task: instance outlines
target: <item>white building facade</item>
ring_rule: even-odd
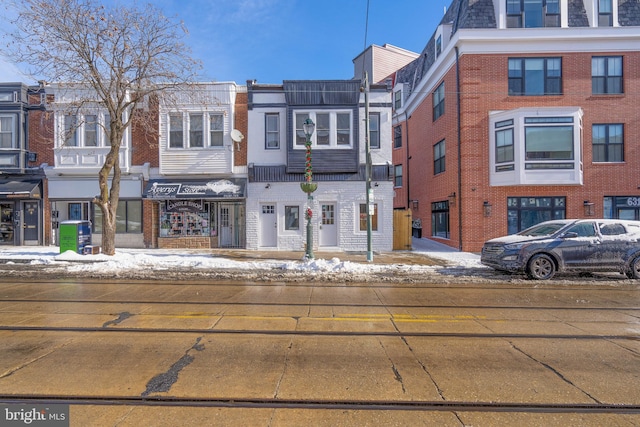
[[[373,251],[391,251],[393,244],[393,187],[391,172],[391,95],[386,86],[375,85],[370,88],[368,100],[369,121],[365,121],[365,96],[360,80],[340,81],[286,81],[281,85],[260,85],[248,81],[248,154],[247,249],[258,249],[304,251],[307,240],[306,214],[310,209],[314,251],[336,251],[365,252],[367,247],[366,213],[371,210],[371,238]],[[299,185],[305,181],[306,153],[306,138],[301,123],[310,118],[316,126],[311,138],[312,181],[318,186],[309,199]],[[371,188],[370,207],[366,203],[366,123],[369,123],[371,154]]]

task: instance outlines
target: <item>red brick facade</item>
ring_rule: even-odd
[[[402,127],[403,143],[402,148],[394,150],[394,164],[403,164],[404,184],[396,190],[395,208],[412,208],[413,217],[422,219],[422,237],[431,237],[431,202],[448,201],[450,205],[450,237],[441,242],[466,251],[479,251],[484,241],[507,233],[507,197],[539,197],[543,196],[566,197],[566,218],[585,217],[584,200],[594,204],[594,217],[603,217],[603,198],[614,196],[640,196],[640,161],[638,142],[640,135],[640,112],[636,95],[640,90],[640,52],[589,52],[583,53],[507,55],[473,54],[460,55],[458,64],[460,88],[458,105],[457,72],[455,65],[448,70],[441,81],[445,82],[445,114],[433,122],[432,93],[410,114],[407,123],[400,114],[398,125]],[[578,107],[583,111],[581,145],[583,176],[583,185],[532,185],[490,186],[489,112],[512,110],[523,107]],[[508,91],[508,58],[520,57],[562,57],[562,94],[549,96],[509,96]],[[624,127],[624,163],[592,163],[592,124],[622,123]],[[591,61],[593,56],[623,56],[623,95],[592,95]],[[433,146],[441,140],[446,140],[446,172],[434,175]],[[491,216],[485,216],[483,205],[487,201],[491,206]],[[417,208],[409,200],[418,200]]]

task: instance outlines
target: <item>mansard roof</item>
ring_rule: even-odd
[[[494,2],[503,0],[453,0],[442,19],[438,25],[451,25],[451,35],[462,29],[497,29],[497,20],[495,14]],[[405,87],[405,96],[411,93],[431,67],[435,61],[435,43],[437,31],[434,31],[419,57],[396,72],[396,83],[403,83]],[[636,0],[618,0],[618,21],[621,26],[640,26],[640,2]],[[583,0],[568,0],[568,27],[589,27],[589,22]]]

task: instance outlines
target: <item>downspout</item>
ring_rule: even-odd
[[[409,162],[411,158],[409,151],[409,136],[408,119],[408,115],[405,108],[404,116],[405,115],[406,142],[406,173],[407,181],[406,185],[407,191],[407,209],[411,209],[410,185]]]
[[[462,218],[462,205],[463,199],[461,190],[462,186],[461,183],[462,173],[461,168],[462,164],[461,155],[462,150],[461,146],[462,142],[461,129],[461,94],[460,75],[459,52],[458,47],[455,45],[456,63],[456,82],[457,104],[457,127],[458,139],[457,143],[458,159],[457,171],[458,177],[457,176],[458,183],[457,187],[458,197],[458,222],[459,244],[459,250],[462,250],[463,235]]]

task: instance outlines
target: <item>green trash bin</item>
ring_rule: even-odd
[[[60,239],[60,253],[68,251],[72,251],[79,254],[83,254],[84,247],[91,245],[90,221],[83,221],[77,220],[75,221],[64,221],[60,223],[59,233]]]

